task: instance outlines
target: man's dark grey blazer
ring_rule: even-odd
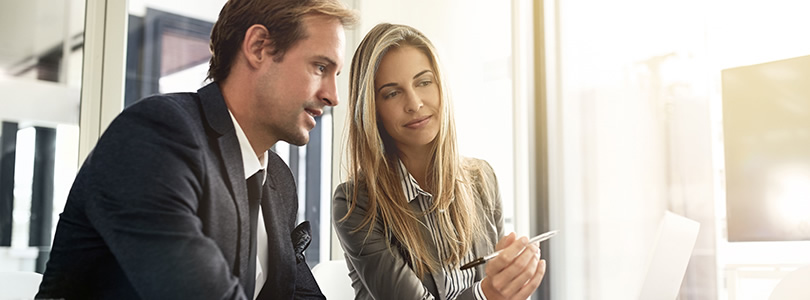
[[[248,299],[252,294],[255,279],[248,275],[249,246],[251,241],[246,183],[240,149],[231,118],[218,85],[214,82],[193,93],[159,95],[144,99],[126,109],[111,123],[78,173],[58,223],[54,243],[37,298],[96,299]],[[269,270],[265,270],[267,281],[259,295],[262,299],[324,298],[305,261],[297,264],[290,235],[295,226],[298,205],[294,181],[290,170],[278,156],[269,151],[267,176],[262,199],[268,232]]]

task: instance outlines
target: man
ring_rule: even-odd
[[[37,298],[96,299],[270,299],[324,298],[302,256],[299,238],[294,234],[297,199],[291,172],[277,155],[267,150],[280,139],[300,146],[309,141],[308,133],[325,107],[337,105],[336,77],[342,67],[344,58],[344,26],[354,23],[354,15],[336,0],[230,0],[223,8],[212,32],[209,77],[214,81],[195,93],[157,95],[140,101],[124,111],[113,121],[79,171],[58,224],[51,254]]]

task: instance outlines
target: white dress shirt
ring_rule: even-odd
[[[244,176],[246,180],[258,171],[266,169],[267,165],[266,152],[260,156],[256,155],[250,143],[241,127],[229,109],[230,116],[233,122],[240,148],[243,161],[245,174]],[[268,239],[262,210],[260,204],[259,211],[257,229],[257,247],[256,251],[257,257],[254,299],[256,299],[261,289],[266,281],[266,274],[263,273],[263,270],[267,269],[268,247],[267,248]],[[267,175],[265,171],[265,178],[261,181],[264,183]]]

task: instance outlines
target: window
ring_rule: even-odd
[[[765,299],[781,277],[798,264],[807,264],[807,242],[746,243],[729,241],[726,225],[726,173],[724,154],[723,123],[722,102],[726,100],[721,79],[723,70],[810,55],[810,42],[795,37],[807,35],[810,22],[799,12],[808,10],[807,4],[794,1],[621,1],[558,0],[543,1],[546,13],[544,27],[550,85],[548,94],[549,128],[550,201],[552,226],[561,229],[562,237],[552,242],[552,299],[634,299],[640,289],[646,261],[659,218],[666,209],[700,222],[701,228],[680,292],[681,299]]]
[[[0,204],[0,270],[44,271],[56,223],[77,169],[79,137],[79,91],[81,86],[84,43],[85,2],[76,0],[53,2],[36,0],[30,1],[0,3],[0,89],[5,97],[0,102]]]

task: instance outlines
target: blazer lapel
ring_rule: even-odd
[[[444,287],[445,279],[444,272],[441,271],[437,272],[431,272],[430,275],[433,282],[433,286],[437,289],[432,293],[439,293],[435,295],[437,299],[446,299],[445,290],[445,285]],[[439,252],[437,246],[433,242],[428,242],[426,246],[428,247],[429,252],[438,257]],[[426,226],[419,226],[423,237],[427,238],[430,241],[431,234]],[[421,211],[421,208],[419,206],[419,200],[417,199],[410,202],[409,205],[416,211]],[[423,224],[428,225],[427,220],[425,215],[421,215],[420,220]],[[427,286],[430,287],[429,283]]]
[[[204,115],[209,126],[218,135],[217,139],[220,155],[227,173],[226,182],[237,210],[236,220],[238,225],[239,243],[235,266],[238,266],[238,275],[243,286],[252,286],[248,281],[255,281],[255,278],[249,278],[248,262],[250,239],[250,228],[249,211],[246,182],[244,176],[244,166],[238,141],[228,109],[217,83],[211,83],[198,90],[201,100],[201,104]]]

